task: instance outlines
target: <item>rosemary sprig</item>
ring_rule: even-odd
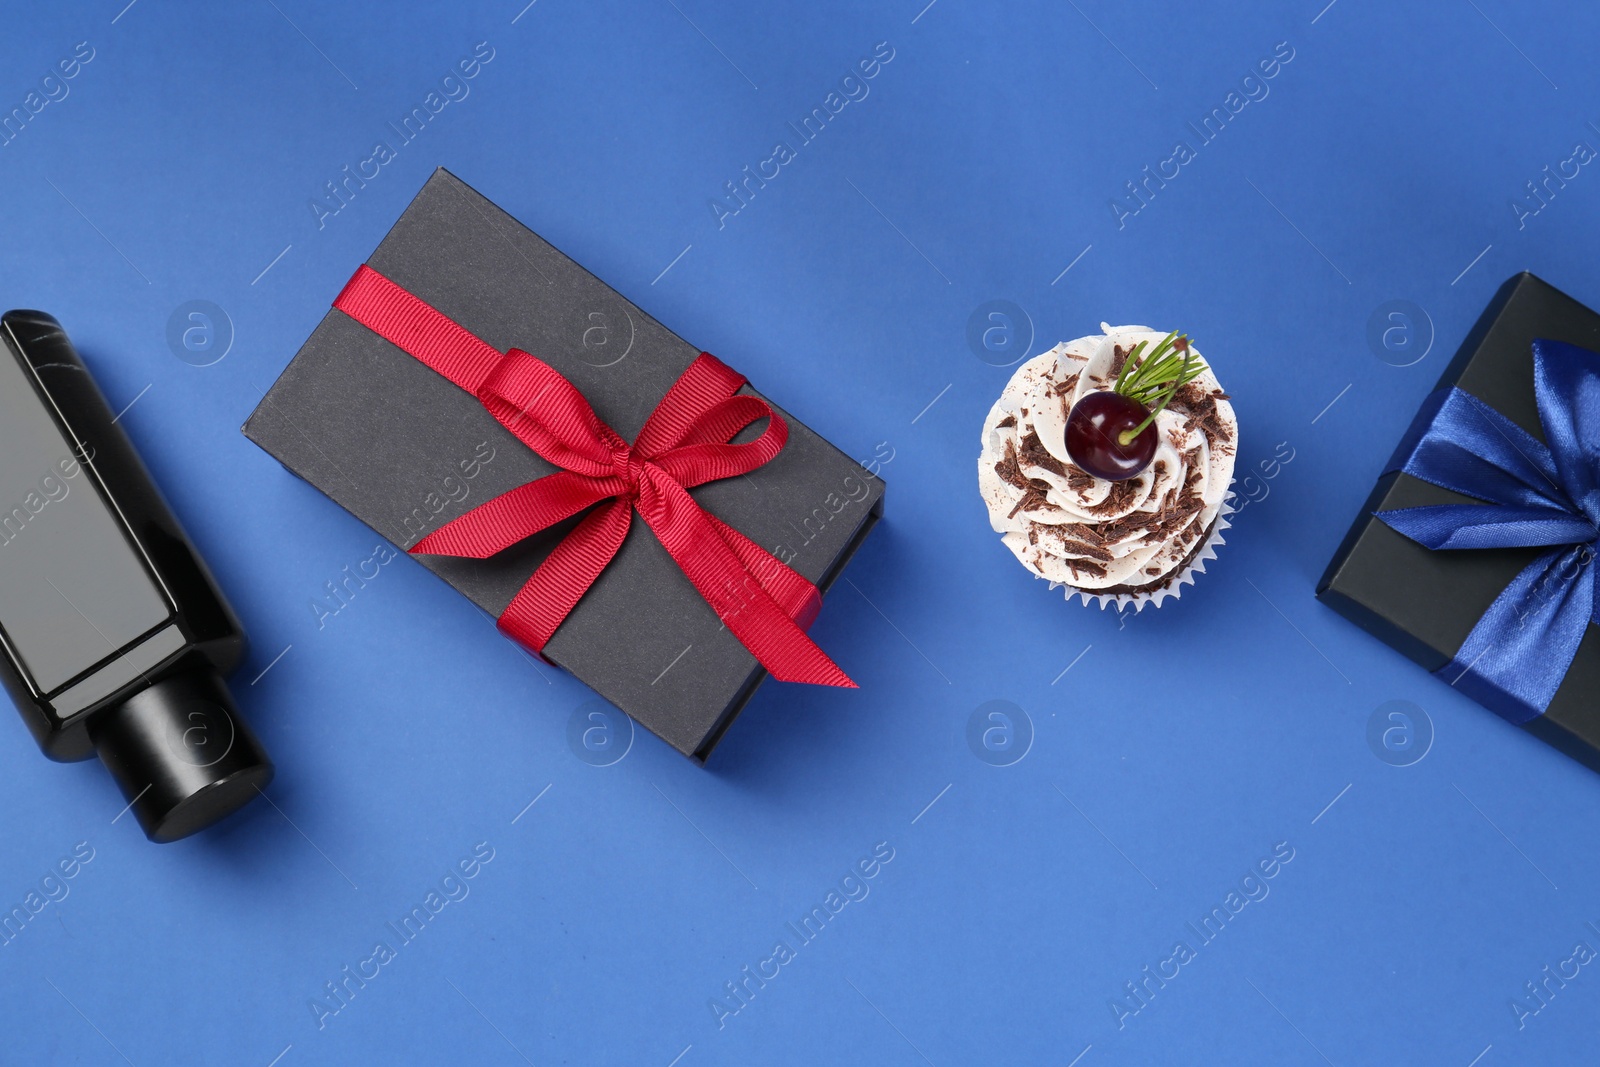
[[[1118,434],[1119,443],[1125,447],[1149,426],[1167,405],[1178,390],[1205,371],[1204,363],[1194,359],[1189,338],[1174,331],[1161,340],[1147,355],[1142,355],[1147,342],[1140,342],[1129,355],[1113,386],[1113,391],[1129,397],[1148,408],[1154,405],[1148,416],[1135,429]]]

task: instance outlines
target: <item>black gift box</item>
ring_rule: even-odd
[[[330,310],[243,427],[245,435],[387,539],[407,548],[444,523],[512,488],[557,470],[498,424],[476,399],[340,311]],[[448,172],[437,170],[370,257],[368,264],[501,351],[524,348],[555,368],[580,390],[601,418],[629,442],[699,351]],[[621,549],[542,652],[687,756],[703,761],[766,674],[691,584],[637,515]],[[748,475],[712,482],[690,491],[700,505],[784,561],[825,592],[882,513],[883,482],[786,412],[789,429],[788,443],[776,458]],[[580,515],[485,561],[421,555],[419,561],[496,618]],[[743,353],[724,353],[723,362],[759,380],[759,370]],[[759,424],[734,440],[752,439]]]
[[[1438,504],[1481,502],[1402,474],[1387,474],[1378,483],[1319,584],[1317,596],[1330,606],[1433,672],[1451,661],[1478,620],[1506,585],[1544,549],[1430,551],[1393,530],[1372,514],[1377,511]],[[1600,350],[1600,315],[1527,272],[1508,279],[1493,299],[1440,379],[1439,388],[1454,385],[1482,400],[1540,440],[1545,440],[1536,405],[1531,344],[1540,337]],[[1524,725],[1528,731],[1595,770],[1600,770],[1600,628],[1591,625],[1546,713]]]

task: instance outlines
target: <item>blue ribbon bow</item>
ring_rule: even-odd
[[[1395,530],[1430,549],[1478,549],[1550,546],[1515,577],[1482,615],[1451,662],[1435,673],[1511,722],[1521,724],[1543,714],[1567,672],[1590,621],[1600,623],[1600,568],[1590,568],[1600,542],[1600,354],[1561,342],[1537,340],[1532,343],[1537,407],[1548,444],[1541,442],[1476,397],[1454,387],[1430,395],[1387,468],[1489,503],[1416,507],[1378,512],[1377,517]]]

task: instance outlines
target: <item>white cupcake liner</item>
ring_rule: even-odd
[[[1161,587],[1146,591],[1110,594],[1081,589],[1059,582],[1050,582],[1050,590],[1063,589],[1068,602],[1076,595],[1086,607],[1092,601],[1098,601],[1101,610],[1114,603],[1119,611],[1131,605],[1137,613],[1147,605],[1157,609],[1168,599],[1176,600],[1181,598],[1181,586],[1193,583],[1195,573],[1205,573],[1207,561],[1216,559],[1215,547],[1226,544],[1222,534],[1232,525],[1226,517],[1236,511],[1231,502],[1234,498],[1231,478],[1229,488],[1219,508],[1211,530],[1201,548],[1177,576],[1169,579]]]

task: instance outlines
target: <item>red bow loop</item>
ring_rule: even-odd
[[[363,265],[333,305],[477,397],[498,422],[560,471],[509,490],[442,526],[410,548],[409,552],[484,559],[598,504],[547,556],[498,619],[503,632],[539,652],[623,546],[635,509],[723,622],[766,669],[778,679],[854,688],[854,684],[804,632],[821,606],[816,586],[737,531],[703,510],[685,490],[690,487],[751,472],[776,457],[787,442],[787,422],[761,398],[739,392],[746,379],[709,354],[702,353],[664,395],[631,447],[604,422],[576,387],[552,367],[525,351],[513,349],[502,355],[417,297]],[[731,439],[765,418],[767,425],[753,440],[735,445]]]
[[[735,396],[747,379],[708,353],[701,353],[671,387],[647,420],[634,445],[646,455],[658,455],[679,445],[708,411],[722,401]]]
[[[569,471],[595,477],[618,473],[615,454],[628,451],[626,444],[598,417],[580,391],[555,369],[523,350],[511,349],[474,392],[479,400],[498,422],[546,460]]]

